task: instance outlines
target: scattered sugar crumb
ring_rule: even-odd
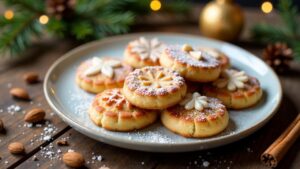
[[[210,163],[207,161],[205,161],[201,164],[205,167],[209,167]]]
[[[9,106],[6,108],[6,109],[9,114],[14,115],[16,113],[21,111],[23,109],[18,105],[13,104]]]

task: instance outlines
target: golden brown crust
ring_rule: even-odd
[[[228,124],[229,118],[228,113],[225,106],[221,104],[220,100],[213,98],[208,98],[208,107],[201,111],[195,109],[187,110],[182,106],[179,105],[169,108],[162,112],[161,117],[163,125],[172,131],[185,137],[194,137],[196,138],[209,137],[217,134],[224,130]]]
[[[123,87],[123,84],[125,80],[125,77],[133,70],[132,67],[126,64],[122,63],[122,65],[113,69],[114,70],[114,74],[112,78],[106,76],[100,73],[96,74],[92,76],[88,76],[84,75],[85,70],[86,70],[92,65],[91,60],[88,60],[81,63],[77,70],[76,77],[76,83],[83,89],[89,92],[94,93],[99,93],[106,89]],[[102,59],[105,60],[118,60],[120,59],[104,58]]]
[[[118,88],[114,89],[109,89],[104,91],[96,96],[93,101],[89,109],[89,115],[91,119],[95,124],[108,130],[119,131],[130,131],[143,128],[151,124],[155,121],[157,116],[157,112],[150,110],[146,110],[138,108],[129,103],[123,95],[122,89]]]
[[[213,97],[220,98],[218,99],[222,100],[226,107],[234,109],[241,109],[249,107],[255,104],[259,101],[262,96],[262,90],[260,86],[259,82],[256,78],[249,76],[249,80],[245,83],[245,87],[241,89],[238,89],[234,91],[230,91],[226,88],[219,88],[211,84],[205,84],[203,87],[203,92],[207,95]]]

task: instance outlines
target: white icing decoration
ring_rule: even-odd
[[[244,71],[228,70],[224,70],[226,71],[223,71],[220,78],[213,83],[213,85],[219,87],[217,88],[221,88],[228,87],[226,88],[230,91],[234,91],[238,89],[244,88],[245,84],[248,80],[248,76],[246,75]]]
[[[190,110],[194,108],[195,109],[201,111],[205,108],[208,107],[207,97],[205,96],[201,96],[198,92],[194,92],[192,95],[191,93],[187,94],[187,95],[184,100],[182,100],[179,104],[183,106],[186,110]]]
[[[141,37],[139,39],[132,42],[130,44],[132,47],[132,52],[134,52],[138,54],[142,60],[149,58],[154,62],[156,62],[160,56],[163,50],[164,46],[157,38],[154,38],[150,40],[145,39],[147,38]]]
[[[215,49],[207,47],[200,47],[199,49],[205,52],[211,56],[217,59],[220,58],[220,55]]]
[[[96,74],[101,73],[106,76],[112,78],[114,73],[113,68],[116,67],[121,66],[121,62],[117,60],[103,60],[97,57],[93,57],[92,60],[92,64],[85,72],[84,70],[84,75],[87,76],[95,75]]]
[[[190,55],[198,60],[201,60],[202,58],[202,52],[200,51],[190,51],[189,53]]]
[[[201,60],[202,58],[202,51],[196,50],[193,49],[192,46],[188,45],[190,44],[185,44],[182,46],[182,50],[186,52],[192,57],[198,60]]]

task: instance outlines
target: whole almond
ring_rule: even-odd
[[[63,161],[66,165],[70,167],[77,168],[82,167],[84,165],[85,161],[82,155],[82,154],[75,152],[68,152],[64,154],[63,157]]]
[[[28,92],[24,89],[20,88],[13,88],[10,90],[10,94],[14,97],[20,99],[29,100],[29,96]]]
[[[4,124],[2,120],[0,118],[0,132],[4,131]]]
[[[31,123],[34,123],[39,122],[44,120],[46,114],[44,110],[40,108],[36,108],[29,110],[26,114],[24,118],[24,121]]]
[[[9,153],[16,154],[21,154],[25,152],[25,149],[23,144],[19,142],[14,142],[10,144],[9,143],[8,150],[11,152]]]
[[[34,72],[27,72],[29,73],[25,73],[23,76],[23,79],[29,84],[31,84],[39,82],[39,77],[38,73]]]

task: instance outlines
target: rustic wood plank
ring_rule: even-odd
[[[221,147],[210,150],[185,153],[151,153],[128,150],[107,145],[88,138],[77,132],[72,129],[68,132],[57,139],[58,140],[66,138],[71,134],[69,141],[70,146],[66,147],[58,147],[54,144],[54,148],[49,150],[56,152],[58,148],[63,152],[66,152],[70,148],[83,154],[89,163],[86,166],[90,168],[98,168],[104,165],[112,169],[117,168],[147,168],[168,169],[172,169],[175,167],[179,169],[194,168],[203,168],[206,163],[209,162],[209,168],[241,168],[250,169],[254,168],[261,169],[267,169],[260,162],[259,156],[285,129],[297,114],[297,109],[289,97],[284,96],[283,102],[278,112],[272,120],[264,127],[253,135],[234,143]],[[60,159],[62,155],[56,153],[59,157],[53,160],[43,157],[44,151],[39,151],[35,156],[40,160],[34,161],[30,159],[20,165],[18,168],[35,168],[37,164],[42,168],[66,168],[62,161]],[[300,153],[300,144],[298,141],[292,148],[277,168],[287,168],[296,169],[299,167]],[[95,159],[93,164],[91,159],[93,155],[99,155],[103,156],[104,160],[100,162]],[[290,114],[287,116],[287,111]]]
[[[39,53],[39,55],[35,55],[35,57],[24,63],[18,63],[9,68],[5,71],[0,73],[0,91],[1,95],[0,110],[1,108],[0,117],[4,123],[6,129],[6,133],[0,135],[0,157],[2,158],[0,161],[0,166],[9,167],[13,167],[24,160],[31,155],[32,151],[36,151],[40,145],[47,143],[47,141],[42,139],[41,133],[45,134],[44,127],[50,125],[49,130],[55,130],[45,135],[54,136],[65,130],[67,126],[62,120],[55,115],[48,105],[44,97],[42,86],[42,82],[34,85],[27,85],[22,78],[23,74],[29,71],[37,71],[40,75],[41,79],[43,78],[45,73],[51,64],[61,55],[67,51],[73,46],[69,43],[62,43],[52,42],[52,47],[48,50],[46,54]],[[31,127],[23,126],[28,124],[23,121],[25,111],[36,107],[41,107],[46,110],[47,114],[46,118],[47,121],[39,127]],[[27,89],[32,99],[31,101],[24,101],[15,99],[10,96],[9,91],[13,87],[21,87]],[[25,146],[27,154],[18,156],[10,154],[7,149],[9,143],[13,142],[16,141],[22,142]]]
[[[55,169],[60,168],[60,169],[67,168],[61,159],[63,154],[64,153],[71,149],[72,150],[82,153],[84,157],[86,162],[85,166],[88,168],[99,168],[102,166],[106,166],[112,169],[122,169],[126,168],[135,169],[143,168],[148,169],[154,168],[156,165],[156,160],[155,153],[149,153],[124,149],[119,148],[112,146],[99,142],[87,137],[72,129],[55,140],[53,144],[47,146],[45,151],[40,151],[37,153],[35,155],[38,160],[33,162],[32,157],[17,167],[22,168],[31,169],[39,167],[40,168],[51,168]],[[69,146],[56,146],[55,142],[62,139],[68,139]],[[54,156],[52,160],[49,157],[45,156],[45,152],[54,152]],[[62,153],[57,153],[58,149]]]

